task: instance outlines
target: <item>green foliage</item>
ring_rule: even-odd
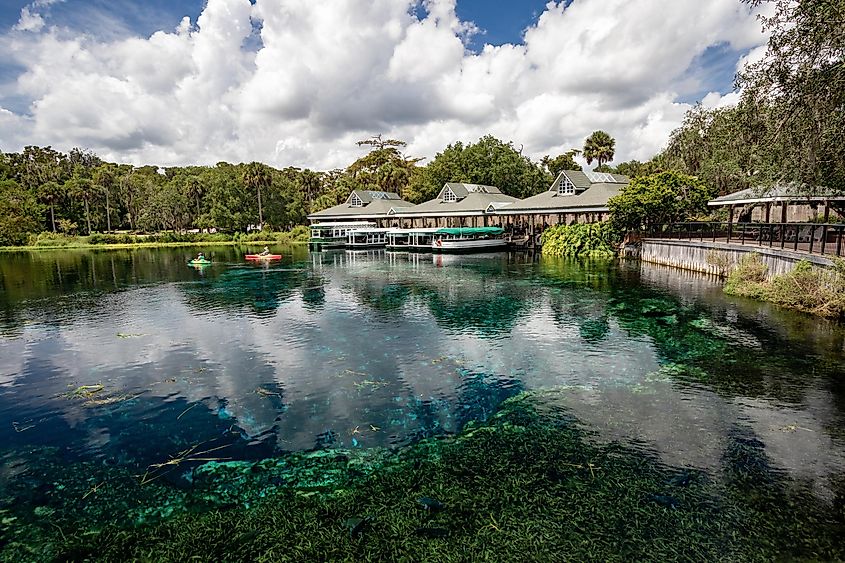
[[[609,221],[597,223],[576,223],[569,225],[559,225],[553,226],[546,230],[541,237],[542,249],[542,255],[547,256],[572,257],[613,257],[618,239]]]
[[[608,172],[624,175],[630,178],[636,178],[644,176],[648,176],[660,172],[664,171],[657,161],[658,160],[653,160],[646,162],[641,162],[637,160],[630,160],[619,164],[615,168],[611,168]]]
[[[28,246],[45,247],[54,247],[77,246],[82,244],[80,237],[61,233],[47,232],[42,232],[36,235],[30,235],[27,241]]]
[[[766,279],[767,268],[758,254],[753,253],[744,257],[728,277],[724,292],[732,295],[749,297],[829,318],[842,318],[845,314],[845,260],[835,258],[833,268],[825,268],[814,266],[808,261],[801,261],[788,273],[774,277],[770,280]]]
[[[707,211],[707,202],[713,197],[713,191],[698,178],[675,172],[663,172],[649,176],[636,178],[621,190],[620,194],[609,200],[610,220],[616,230],[622,232],[649,228],[669,223],[689,220]]]
[[[743,104],[736,107],[713,109],[705,109],[699,104],[687,112],[682,126],[673,132],[663,156],[671,167],[688,174],[698,176],[719,195],[762,185],[770,185],[775,181],[774,167],[778,152],[771,148],[771,125],[767,120],[766,114]]]
[[[541,163],[546,169],[553,179],[557,177],[561,171],[568,170],[574,170],[579,171],[582,169],[580,165],[575,162],[574,156],[581,152],[576,149],[573,149],[552,159],[548,154],[541,159]]]
[[[35,196],[29,191],[25,189],[13,180],[0,180],[0,246],[22,245],[26,243],[30,234],[40,230],[41,224],[41,209]]]
[[[774,164],[776,180],[792,183],[810,192],[820,186],[845,193],[845,75],[845,2],[838,0],[743,0],[753,6],[768,5],[768,15],[761,18],[764,29],[769,35],[767,54],[760,61],[744,69],[738,76],[738,83],[743,89],[742,107],[749,113],[763,116],[767,125],[768,135],[759,152],[777,154]]]
[[[612,161],[615,153],[615,140],[606,131],[597,130],[590,135],[585,141],[583,152],[588,164],[591,164],[593,160],[596,160],[599,168],[605,163]]]
[[[838,193],[845,193],[845,92],[842,86],[845,74],[845,4],[841,0],[743,0],[752,6],[769,5],[768,15],[760,18],[769,37],[767,53],[762,60],[745,68],[737,77],[743,96],[735,107],[706,109],[699,105],[688,111],[682,126],[674,132],[660,159],[665,167],[698,176],[721,195],[747,188],[764,188],[779,184],[788,184],[805,193],[812,193],[822,188]]]
[[[476,143],[464,145],[460,142],[450,145],[442,152],[437,154],[434,160],[426,166],[423,176],[419,181],[426,185],[416,188],[428,198],[434,197],[446,182],[463,182],[495,186],[501,189],[504,194],[519,198],[524,198],[546,190],[553,179],[545,171],[542,166],[534,163],[515,149],[511,143],[505,143],[488,134]]]
[[[358,146],[371,146],[370,152],[357,160],[347,168],[347,173],[364,189],[393,192],[405,196],[412,178],[417,172],[416,163],[423,159],[415,158],[409,158],[399,151],[406,146],[405,142],[392,139],[384,139],[380,134],[373,137],[356,142]]]
[[[758,253],[750,253],[743,257],[736,266],[729,274],[725,286],[725,292],[731,295],[749,297],[757,299],[765,299],[767,293],[766,289],[767,275],[768,268],[762,261]]]

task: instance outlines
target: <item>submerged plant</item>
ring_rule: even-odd
[[[177,561],[194,559],[235,561],[390,560],[488,561],[557,560],[563,555],[574,560],[739,560],[787,558],[841,559],[845,554],[841,521],[809,496],[795,497],[789,492],[794,484],[770,467],[760,442],[744,428],[731,433],[723,462],[724,480],[714,480],[699,470],[666,468],[654,455],[617,443],[598,443],[558,406],[554,391],[525,393],[507,400],[487,423],[471,422],[461,434],[452,437],[429,439],[391,454],[385,451],[321,451],[256,462],[211,462],[194,469],[194,489],[183,498],[191,510],[172,510],[172,516],[138,526],[114,523],[68,525],[61,507],[49,518],[62,532],[45,521],[31,537],[49,546],[44,558],[67,560],[138,560]],[[6,544],[3,559],[26,559],[23,543]],[[77,490],[103,490],[99,476]],[[100,502],[100,493],[94,491],[84,502]],[[114,495],[121,487],[111,485],[104,494]]]

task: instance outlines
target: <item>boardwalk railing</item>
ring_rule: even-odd
[[[664,225],[647,230],[643,235],[648,238],[695,241],[709,241],[776,248],[823,255],[842,256],[845,252],[845,224],[813,223],[739,223],[717,222],[690,222]]]

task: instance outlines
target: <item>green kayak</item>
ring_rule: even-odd
[[[195,259],[193,259],[188,262],[189,265],[209,265],[212,263],[211,261],[206,259],[201,260]]]

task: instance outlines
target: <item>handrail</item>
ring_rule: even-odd
[[[812,254],[842,257],[845,250],[843,243],[845,236],[845,223],[741,223],[719,222],[686,222],[653,226],[643,230],[642,237],[676,240],[719,242],[784,249]]]

